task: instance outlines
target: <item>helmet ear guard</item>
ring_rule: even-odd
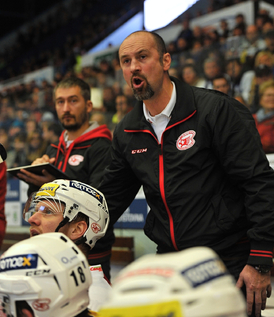
[[[77,246],[68,238],[62,233],[55,233],[42,234],[22,241],[9,248],[0,260],[0,306],[4,307],[6,312],[7,316],[16,316],[16,308],[19,302],[23,302],[30,306],[35,317],[46,317],[50,316],[67,317],[73,317],[85,310],[89,303],[88,290],[91,283],[91,276],[87,259]]]
[[[135,317],[142,316],[153,317],[157,316],[196,317],[218,317],[222,316],[229,317],[247,317],[245,301],[240,290],[236,288],[234,279],[228,272],[223,263],[214,251],[206,247],[196,247],[174,253],[150,255],[146,255],[138,259],[119,272],[112,285],[112,289],[109,300],[100,310],[100,314],[105,317],[113,317],[117,316],[122,317]]]

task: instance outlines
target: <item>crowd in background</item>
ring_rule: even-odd
[[[274,153],[274,32],[273,17],[265,10],[260,10],[255,21],[254,25],[247,25],[244,14],[235,14],[235,26],[231,30],[226,20],[221,20],[218,27],[207,27],[203,28],[197,25],[190,28],[190,18],[186,17],[181,21],[175,21],[182,24],[182,30],[175,41],[166,42],[168,52],[172,55],[172,66],[169,73],[191,85],[204,88],[219,90],[237,99],[249,108],[254,117],[262,139],[265,153]],[[80,69],[75,66],[75,61],[67,68],[55,67],[55,79],[51,82],[43,81],[39,86],[35,81],[10,88],[5,89],[0,92],[0,141],[5,147],[8,153],[7,164],[8,168],[31,164],[33,160],[43,154],[48,144],[59,138],[62,128],[57,119],[53,97],[53,89],[58,82],[67,76],[77,76],[89,83],[90,87],[100,92],[102,97],[101,103],[95,105],[91,119],[107,126],[113,131],[117,123],[134,107],[135,103],[131,88],[127,86],[123,78],[118,56],[110,60],[101,60],[97,66],[84,67]],[[263,124],[262,133],[259,126]]]

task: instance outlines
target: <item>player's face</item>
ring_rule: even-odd
[[[92,109],[92,103],[89,101],[85,101],[84,97],[82,96],[80,86],[73,86],[75,87],[63,88],[58,88],[55,93],[55,101],[56,111],[59,119],[64,129],[71,131],[76,131],[81,128],[83,124],[87,123],[89,120],[90,113]]]
[[[63,219],[63,212],[65,207],[62,203],[61,205],[54,202],[48,201],[39,201],[35,207],[35,210],[29,218],[28,221],[30,225],[30,237],[37,235],[45,233],[54,232],[60,223]],[[60,230],[61,231],[62,227]]]

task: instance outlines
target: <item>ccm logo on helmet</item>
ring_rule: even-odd
[[[37,264],[38,258],[37,254],[26,254],[24,255],[9,257],[0,260],[0,272],[22,269],[28,269],[37,268]]]
[[[101,203],[103,202],[103,198],[100,193],[99,193],[89,186],[82,183],[70,181],[70,187],[74,188],[78,190],[83,191],[87,193],[95,198]]]
[[[200,285],[208,282],[214,279],[222,276],[228,274],[224,265],[220,260],[214,259],[210,259],[210,260],[200,263],[188,269],[181,272],[181,274],[185,276],[185,278],[189,280],[193,287],[196,287]]]

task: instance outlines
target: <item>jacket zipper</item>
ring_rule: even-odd
[[[166,201],[164,182],[164,168],[163,147],[163,136],[164,132],[177,125],[187,120],[193,116],[196,112],[196,109],[193,113],[184,119],[168,127],[163,131],[161,139],[161,144],[155,136],[150,130],[123,130],[126,132],[142,132],[151,134],[159,145],[159,184],[161,197],[167,212],[169,220],[169,227],[171,239],[173,246],[176,251],[179,251],[179,247],[178,249],[175,238],[174,222],[173,219],[171,212]]]

